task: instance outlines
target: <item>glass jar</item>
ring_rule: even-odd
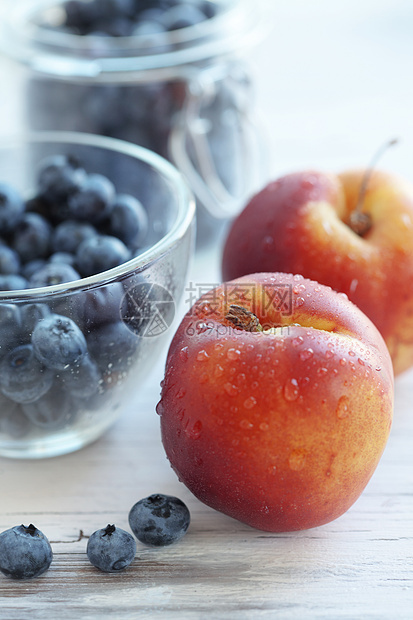
[[[226,221],[237,213],[250,193],[258,188],[264,175],[255,125],[251,117],[251,82],[245,60],[248,51],[261,35],[264,12],[258,3],[247,0],[205,0],[211,16],[200,23],[155,35],[110,36],[73,34],[60,27],[63,1],[59,0],[20,0],[9,5],[3,18],[1,38],[3,49],[25,69],[23,81],[24,92],[19,95],[23,102],[26,127],[32,130],[56,129],[92,133],[123,139],[147,147],[173,162],[185,175],[197,199],[198,243],[209,242]]]

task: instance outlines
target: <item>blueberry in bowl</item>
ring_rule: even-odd
[[[179,172],[160,156],[141,147],[112,138],[69,132],[42,132],[8,140],[0,145],[0,213],[9,223],[0,230],[0,456],[19,458],[49,457],[74,451],[96,439],[111,426],[136,393],[159,355],[168,344],[175,308],[183,294],[189,260],[194,246],[194,202]]]

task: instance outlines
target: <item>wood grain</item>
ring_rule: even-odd
[[[158,417],[155,412],[164,361],[163,357],[145,385],[114,427],[96,443],[76,453],[53,459],[37,461],[17,461],[0,459],[0,530],[22,523],[34,522],[51,540],[55,558],[49,571],[35,581],[15,582],[0,575],[0,618],[15,620],[50,618],[96,620],[104,615],[129,619],[153,617],[175,620],[186,618],[240,619],[259,618],[411,618],[413,609],[413,487],[412,464],[413,422],[410,403],[413,386],[413,372],[407,373],[396,382],[395,419],[389,443],[379,467],[362,496],[348,512],[333,523],[309,531],[276,535],[254,530],[202,505],[179,482],[169,466],[160,442]],[[111,522],[128,530],[127,514],[134,502],[153,492],[167,492],[181,497],[189,506],[192,518],[188,534],[177,544],[164,549],[151,549],[139,543],[136,558],[129,569],[118,575],[105,575],[90,565],[85,553],[87,538],[93,531]],[[205,265],[198,256],[195,267],[196,278],[200,279]]]

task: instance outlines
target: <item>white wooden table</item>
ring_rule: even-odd
[[[55,556],[50,570],[38,579],[18,583],[0,576],[0,620],[53,619],[138,618],[232,620],[269,618],[292,619],[413,619],[413,370],[396,380],[395,420],[388,446],[377,470],[362,496],[346,514],[329,525],[303,532],[275,535],[256,531],[202,505],[180,484],[165,458],[159,435],[159,421],[155,411],[163,369],[163,358],[117,423],[101,440],[77,453],[49,460],[24,462],[0,459],[0,531],[19,523],[33,522],[50,537]],[[269,174],[274,175],[308,166],[335,169],[345,166],[366,164],[378,146],[395,135],[402,138],[401,146],[388,153],[383,167],[396,170],[413,180],[413,38],[413,9],[410,2],[395,0],[333,3],[322,0],[292,0],[288,3],[274,3],[274,33],[251,58],[255,65],[257,98],[269,143]],[[111,522],[128,530],[127,514],[134,502],[155,491],[178,495],[188,504],[193,518],[188,533],[178,544],[162,549],[151,549],[139,544],[135,561],[127,571],[117,575],[106,575],[91,567],[85,554],[87,535]],[[190,282],[219,283],[219,248],[209,255],[198,255],[189,277]]]

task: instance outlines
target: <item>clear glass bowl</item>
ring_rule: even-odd
[[[161,157],[143,148],[111,138],[66,132],[41,132],[21,138],[3,139],[0,149],[0,181],[10,183],[27,198],[32,197],[38,162],[49,155],[63,154],[75,156],[88,171],[106,175],[114,183],[118,193],[132,194],[140,200],[148,212],[149,224],[145,247],[139,255],[117,267],[90,277],[59,285],[15,291],[0,291],[0,456],[21,458],[49,457],[74,451],[95,440],[115,421],[143,381],[171,336],[169,328],[184,290],[188,266],[194,247],[194,200],[179,172]],[[33,344],[32,334],[50,313],[74,321],[78,336],[86,341],[87,351],[82,360],[58,369],[49,367],[49,359],[37,366],[35,376],[21,376],[21,384],[8,384],[9,366],[18,367],[25,359],[11,353],[18,347]]]

